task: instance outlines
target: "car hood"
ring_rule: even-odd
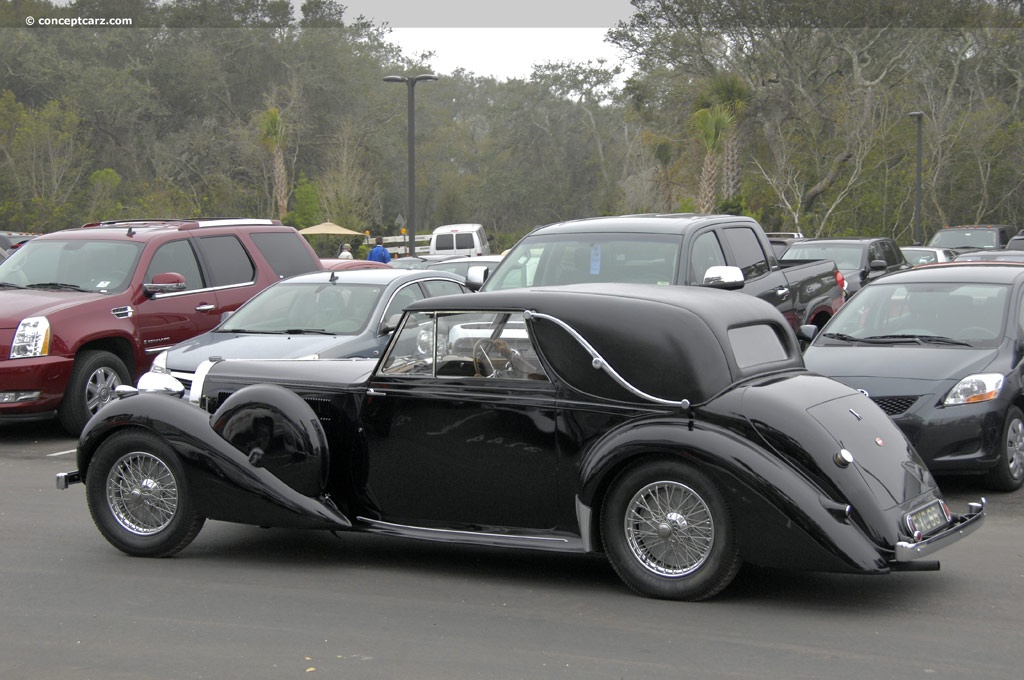
[[[804,360],[806,367],[811,371],[846,382],[850,379],[879,378],[890,380],[921,380],[926,381],[957,380],[969,374],[985,371],[998,356],[998,348],[977,349],[964,347],[940,347],[916,344],[912,345],[858,346],[811,346],[805,351]]]
[[[97,293],[36,289],[30,290],[8,289],[0,289],[0,297],[3,301],[0,317],[0,328],[14,328],[26,317],[53,315],[66,309],[104,299],[110,301],[112,296]]]
[[[340,346],[350,343],[359,336],[345,335],[296,334],[248,334],[221,332],[210,332],[188,340],[171,349],[168,354],[167,363],[168,370],[194,372],[200,363],[214,356],[226,359],[296,359],[329,352],[336,354]]]

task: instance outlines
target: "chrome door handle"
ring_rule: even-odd
[[[197,306],[195,309],[198,312],[206,312],[211,311],[215,309],[215,305],[206,303]]]

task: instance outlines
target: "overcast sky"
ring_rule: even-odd
[[[460,68],[481,76],[490,76],[500,80],[529,77],[534,65],[554,61],[584,62],[604,57],[610,66],[622,61],[618,50],[604,41],[605,33],[620,20],[627,19],[633,12],[628,0],[477,0],[340,0],[348,8],[345,15],[348,21],[362,15],[379,25],[385,23],[393,29],[388,40],[399,45],[407,56],[416,56],[429,50],[435,53],[428,63],[437,74],[446,74]]]

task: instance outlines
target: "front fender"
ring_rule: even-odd
[[[735,527],[744,559],[759,565],[828,571],[884,573],[888,571],[887,560],[859,527],[850,522],[842,508],[807,479],[771,452],[726,428],[679,418],[657,418],[609,431],[589,448],[580,467],[580,502],[592,509],[601,502],[605,491],[619,470],[633,462],[652,455],[682,457],[694,462],[718,481],[734,514]],[[598,512],[593,512],[592,525],[580,529],[596,535]]]
[[[157,435],[180,457],[199,513],[208,518],[256,525],[298,528],[343,529],[352,527],[350,521],[326,496],[312,497],[294,489],[268,469],[252,465],[248,454],[232,445],[213,429],[209,413],[183,400],[161,394],[137,393],[109,403],[90,420],[80,437],[77,454],[78,470],[87,479],[90,461],[104,441],[117,432],[127,428],[145,429]]]

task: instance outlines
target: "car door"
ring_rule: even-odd
[[[156,274],[173,272],[182,275],[185,280],[185,290],[147,295],[141,293],[137,296],[135,308],[131,311],[136,317],[143,347],[146,355],[153,355],[176,344],[208,330],[219,322],[219,316],[215,313],[217,300],[215,292],[207,285],[196,254],[188,238],[182,238],[159,245],[145,266],[142,283],[151,283]]]
[[[780,269],[772,270],[769,263],[768,256],[762,248],[762,241],[752,227],[745,225],[731,225],[722,229],[722,238],[727,250],[731,255],[732,263],[741,268],[744,276],[744,292],[764,300],[775,307],[794,324],[793,319],[803,317],[802,310],[796,309],[798,291],[791,290],[788,279]]]
[[[557,463],[555,433],[555,390],[534,356],[521,314],[513,322],[495,323],[502,315],[461,313],[444,315],[410,314],[370,384],[367,412],[367,493],[383,520],[411,526],[539,529],[549,529],[557,525]],[[473,358],[473,353],[494,339],[514,344],[532,370],[489,375]]]

